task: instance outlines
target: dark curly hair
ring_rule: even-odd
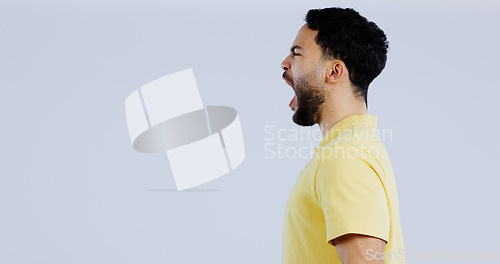
[[[333,8],[315,9],[309,10],[305,18],[306,23],[311,30],[319,30],[315,40],[322,50],[322,60],[335,59],[343,60],[349,72],[349,77],[354,88],[353,92],[358,98],[363,98],[367,107],[367,92],[369,84],[381,73],[385,66],[387,58],[387,51],[389,47],[385,33],[373,22],[369,21],[354,10],[350,8],[343,8],[331,7]]]

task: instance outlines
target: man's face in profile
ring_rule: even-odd
[[[319,122],[321,117],[321,110],[325,100],[324,77],[324,64],[321,60],[322,51],[320,46],[314,41],[318,32],[308,28],[306,23],[299,31],[291,48],[290,53],[281,64],[282,69],[284,70],[283,77],[294,90],[295,95],[290,102],[290,108],[294,111],[293,120],[296,124],[303,126],[311,126]]]

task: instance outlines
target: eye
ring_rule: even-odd
[[[293,53],[294,56],[299,56],[301,55],[297,53]]]

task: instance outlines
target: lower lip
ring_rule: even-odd
[[[289,107],[294,111],[296,111],[297,105],[297,98],[295,94],[294,96],[291,100],[289,104]]]

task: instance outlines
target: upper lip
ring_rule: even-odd
[[[289,85],[290,85],[291,88],[294,89],[293,85],[286,79],[284,73],[282,77],[284,79],[282,80],[286,80],[284,81]]]

